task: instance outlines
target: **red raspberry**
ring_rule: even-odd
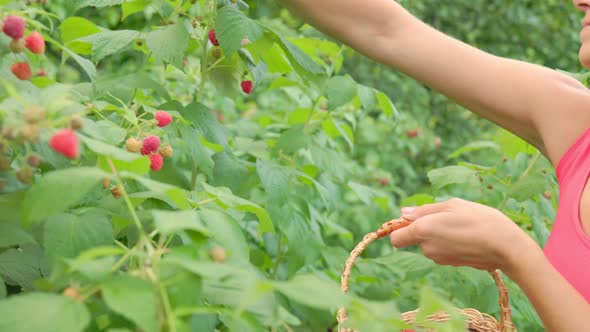
[[[49,142],[49,144],[52,149],[70,159],[76,158],[79,154],[79,143],[78,138],[74,132],[70,129],[62,129],[52,136]]]
[[[172,117],[168,112],[162,111],[159,111],[155,112],[155,118],[159,127],[164,127],[171,123],[172,119]]]
[[[38,32],[34,32],[30,34],[25,38],[25,45],[31,52],[36,54],[40,54],[44,53],[45,49],[45,42],[42,35]]]
[[[163,156],[157,153],[149,156],[150,160],[150,168],[155,171],[160,171],[163,166]]]
[[[408,130],[407,132],[407,136],[410,138],[414,138],[418,137],[420,133],[420,129],[418,128],[413,130]]]
[[[21,80],[28,80],[31,76],[31,70],[29,64],[26,62],[20,62],[13,64],[11,67],[11,71],[15,76]]]
[[[160,145],[160,138],[154,135],[151,135],[144,139],[143,144],[143,146],[141,152],[144,155],[146,155],[157,151]]]
[[[219,41],[217,40],[215,31],[212,29],[211,29],[208,34],[210,42],[215,46],[219,46]]]
[[[3,32],[7,35],[13,39],[19,39],[23,37],[25,29],[26,23],[21,17],[17,16],[9,16],[4,20],[3,27]]]
[[[248,94],[252,94],[251,93],[253,89],[253,82],[249,80],[246,80],[241,82],[241,87],[244,93]]]
[[[45,77],[47,76],[47,72],[44,70],[42,69],[38,71],[37,74],[38,76]]]

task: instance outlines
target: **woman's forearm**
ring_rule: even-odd
[[[389,0],[282,0],[285,5],[292,11],[302,17],[308,22],[327,34],[336,38],[355,49],[375,59],[379,59],[386,45],[390,46],[395,38],[391,38],[409,21],[419,22],[401,6],[394,1]]]
[[[546,330],[550,332],[585,331],[590,328],[590,305],[547,260],[540,247],[535,243],[528,243],[519,250],[513,250],[514,253],[510,259],[511,262],[505,272],[513,280],[518,284],[527,296],[544,323]]]

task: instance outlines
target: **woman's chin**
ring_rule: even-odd
[[[590,45],[586,45],[586,46],[583,45],[580,50],[579,55],[579,60],[582,65],[586,68],[590,69]]]

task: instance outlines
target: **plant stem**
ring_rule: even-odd
[[[158,286],[163,305],[166,318],[168,324],[169,332],[176,332],[175,317],[174,313],[172,310],[167,292],[165,288],[158,279]]]
[[[201,79],[199,87],[197,93],[197,101],[201,101],[202,95],[205,88],[206,78],[208,70],[207,69],[208,63],[207,55],[208,37],[208,33],[206,30],[202,42],[203,46],[202,50],[201,65]]]
[[[108,158],[108,163],[115,177],[117,184],[122,191],[122,195],[126,203],[126,204],[139,233],[139,239],[137,247],[141,248],[144,244],[150,256],[154,251],[153,246],[147,237],[147,235],[131,201],[117,170],[112,160],[113,159]],[[143,261],[139,264],[143,267]]]

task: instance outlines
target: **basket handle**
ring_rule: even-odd
[[[367,234],[359,244],[354,248],[346,262],[344,270],[341,277],[341,290],[346,294],[349,290],[349,281],[352,268],[356,260],[371,243],[376,240],[384,237],[399,229],[410,225],[412,221],[403,217],[399,219],[394,219],[384,223],[377,231]],[[512,321],[512,315],[507,288],[502,279],[498,270],[490,271],[489,272],[493,278],[499,293],[499,305],[501,310],[500,317],[500,332],[515,332],[516,330]],[[339,308],[337,316],[337,320],[339,326],[349,317],[345,308]]]

